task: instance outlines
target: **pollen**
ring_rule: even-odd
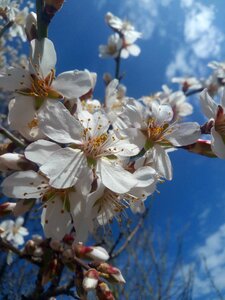
[[[32,121],[27,124],[30,129],[32,129],[38,127],[39,123],[38,119],[34,118]]]

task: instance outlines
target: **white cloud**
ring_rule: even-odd
[[[204,5],[197,1],[189,0],[181,0],[181,7],[184,11],[185,19],[183,30],[183,40],[178,41],[180,45],[171,63],[167,66],[166,74],[168,78],[184,73],[186,75],[196,75],[196,73],[202,75],[203,66],[205,65],[204,59],[213,60],[219,57],[224,40],[224,35],[215,24],[215,10],[213,5],[208,6]],[[204,74],[208,68],[204,67]]]
[[[143,33],[143,39],[149,39],[152,35],[159,21],[158,17],[159,15],[159,10],[161,6],[165,7],[171,4],[172,0],[163,0],[159,1],[155,0],[122,0],[121,3],[119,10],[120,10],[120,14],[133,22],[139,31]],[[107,4],[107,0],[96,0],[97,8],[101,8]]]
[[[215,291],[210,284],[209,278],[207,275],[206,267],[208,269],[216,287],[217,287],[220,292],[225,292],[225,284],[224,280],[225,276],[225,224],[222,224],[218,229],[218,230],[211,234],[207,237],[202,245],[197,247],[196,248],[193,253],[194,260],[198,262],[195,268],[194,273],[194,299],[197,299],[203,297],[206,299],[210,299],[210,294],[215,292]],[[186,271],[191,265],[193,268],[193,264],[189,265],[185,265]]]

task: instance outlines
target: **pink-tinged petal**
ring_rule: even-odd
[[[212,139],[211,145],[212,149],[212,150],[219,158],[224,159],[225,159],[225,145],[223,140],[220,134],[216,131],[214,127],[213,127],[211,131]]]
[[[55,68],[56,62],[57,59],[55,50],[54,45],[51,40],[45,38],[41,40],[40,41],[36,39],[35,39],[31,41],[31,52],[30,56],[31,60],[30,67],[30,72],[33,73],[40,73],[40,75],[44,78],[49,74],[51,70]]]
[[[65,235],[70,233],[72,226],[70,213],[63,209],[63,203],[61,198],[57,196],[54,199],[50,200],[45,203],[45,207],[43,210],[41,218],[41,223],[43,227],[45,235],[47,238],[51,238],[55,240],[62,240]]]
[[[163,124],[168,123],[172,120],[173,116],[173,112],[171,106],[166,104],[161,105],[158,101],[153,101],[151,104],[152,112],[152,116],[157,124],[159,125]]]
[[[43,133],[51,139],[57,142],[62,143],[79,143],[80,138],[82,131],[82,127],[79,121],[75,119],[65,107],[62,103],[48,100],[38,115],[39,123],[40,123],[40,127]]]
[[[46,188],[45,188],[48,184],[47,180],[44,177],[33,171],[23,171],[19,172],[16,172],[7,177],[2,183],[2,189],[4,194],[9,197],[14,198],[29,199],[34,198],[38,199],[42,196],[44,191],[46,191]]]
[[[176,124],[174,126],[170,127],[170,129],[165,133],[164,137],[172,143],[172,145],[177,146],[184,146],[192,144],[196,142],[200,137],[201,133],[200,126],[198,123],[192,122],[188,122],[184,123]]]
[[[52,87],[56,90],[60,92],[63,96],[69,99],[78,98],[84,95],[92,89],[92,79],[89,72],[85,71],[81,71],[73,70],[75,71],[70,71],[59,74],[54,82],[53,81]]]
[[[41,166],[40,171],[46,175],[49,179],[49,185],[56,188],[60,189],[64,188],[68,188],[74,185],[78,180],[84,168],[87,168],[87,160],[82,151],[75,149],[68,148],[64,148],[55,152],[44,165]]]
[[[62,148],[57,144],[46,140],[38,140],[38,141],[31,143],[25,150],[25,156],[27,159],[40,165],[44,164],[54,152]]]
[[[103,158],[98,161],[99,174],[102,182],[107,188],[117,193],[125,193],[127,192],[138,183],[137,179],[130,173],[117,163],[116,162],[112,162]]]
[[[200,102],[203,112],[209,119],[217,117],[216,116],[217,108],[218,106],[208,93],[206,88],[200,94]]]
[[[27,70],[22,68],[17,68],[11,67],[4,73],[0,74],[0,88],[6,91],[10,91],[14,92],[17,90],[19,90],[29,88],[31,87],[31,79],[30,74]]]
[[[172,180],[172,167],[170,159],[166,151],[159,145],[154,145],[153,150],[153,155],[157,172],[162,176],[168,180]]]
[[[135,44],[131,44],[133,45],[129,45],[127,48],[128,52],[129,50],[130,55],[134,56],[138,56],[139,55],[141,51],[140,47]]]

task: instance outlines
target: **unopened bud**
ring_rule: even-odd
[[[110,21],[113,17],[113,14],[111,12],[107,12],[105,16],[105,21],[108,25]]]
[[[36,247],[36,248],[33,253],[33,256],[39,257],[43,256],[44,253],[42,248],[40,247]]]
[[[115,300],[115,299],[112,292],[109,288],[107,284],[104,282],[102,282],[98,284],[96,291],[97,296],[99,300]]]
[[[0,205],[0,214],[1,218],[3,216],[9,215],[8,214],[12,213],[16,205],[16,203],[6,202]]]
[[[39,246],[43,241],[43,239],[41,235],[35,234],[36,235],[32,235],[32,240],[34,241],[35,245]]]
[[[51,240],[50,243],[50,247],[54,250],[60,252],[62,249],[62,245],[59,241],[55,240]]]
[[[109,255],[106,250],[102,247],[98,246],[94,247],[90,246],[86,246],[79,244],[73,244],[73,247],[72,247],[75,252],[76,256],[83,258],[95,260],[100,261],[105,261],[109,259]]]
[[[99,277],[99,273],[94,269],[89,269],[85,274],[83,282],[83,288],[87,291],[94,289],[97,287]]]
[[[99,272],[107,274],[107,279],[112,282],[124,284],[126,282],[123,276],[122,275],[121,271],[117,268],[110,265],[106,263],[101,263],[97,268],[97,269]]]
[[[36,248],[36,246],[33,240],[28,240],[26,243],[24,250],[24,252],[30,255],[34,255],[33,254]]]
[[[74,254],[72,250],[73,249],[66,249],[65,252],[64,250],[62,254],[64,259],[69,260],[73,258]]]
[[[57,10],[58,12],[59,8],[60,10],[64,2],[64,0],[45,0],[45,5],[51,6],[51,7],[55,8],[56,12]]]
[[[103,79],[106,85],[106,86],[112,81],[112,77],[110,73],[104,73],[103,75]]]
[[[27,37],[28,41],[30,41],[37,38],[38,34],[37,36],[37,17],[36,13],[32,12],[30,13],[29,13],[26,19],[25,30]]]
[[[28,170],[33,169],[33,163],[29,162],[23,155],[15,153],[6,153],[0,156],[0,171],[18,170]]]

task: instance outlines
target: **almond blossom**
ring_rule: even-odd
[[[49,178],[49,184],[56,188],[67,188],[72,186],[77,183],[81,184],[85,183],[91,186],[92,181],[87,176],[90,170],[93,170],[93,180],[96,173],[99,176],[105,186],[116,192],[126,192],[131,188],[137,184],[137,180],[128,171],[124,170],[119,161],[119,157],[127,157],[136,155],[141,150],[137,145],[130,143],[128,139],[122,139],[118,138],[116,133],[112,131],[108,131],[110,123],[106,116],[100,112],[95,112],[93,115],[86,111],[78,113],[78,118],[70,114],[63,104],[48,101],[39,116],[39,120],[41,129],[45,135],[54,141],[63,144],[69,145],[53,153],[47,162],[40,166],[40,171]],[[34,147],[31,143],[30,148],[35,147],[32,155],[35,157],[37,151],[41,150],[41,144],[38,149],[38,142],[36,142]],[[30,155],[29,159],[33,160]]]
[[[55,74],[56,54],[53,43],[48,39],[46,38],[40,41],[36,40],[31,40],[31,53],[30,57],[29,70],[22,68],[10,68],[0,76],[0,87],[4,90],[11,92],[14,92],[15,98],[10,103],[8,120],[11,128],[17,130],[29,140],[36,139],[42,137],[39,131],[37,116],[46,100],[51,99],[58,100],[66,98],[68,99],[80,97],[88,92],[92,87],[92,83],[91,74],[87,71],[77,71],[77,70],[65,72],[60,74],[55,79]]]
[[[206,88],[200,95],[200,100],[203,112],[209,119],[209,125],[212,138],[211,147],[212,147],[212,151],[220,158],[225,159],[225,111],[224,113],[225,107],[225,92],[223,92],[223,95],[221,99],[221,104],[217,104],[211,97],[208,93]]]
[[[24,236],[26,236],[29,234],[28,230],[24,227],[22,226],[24,222],[24,220],[21,216],[14,221],[12,220],[6,220],[0,223],[0,225],[1,231],[0,236],[13,244],[15,247],[20,246],[24,244]]]

